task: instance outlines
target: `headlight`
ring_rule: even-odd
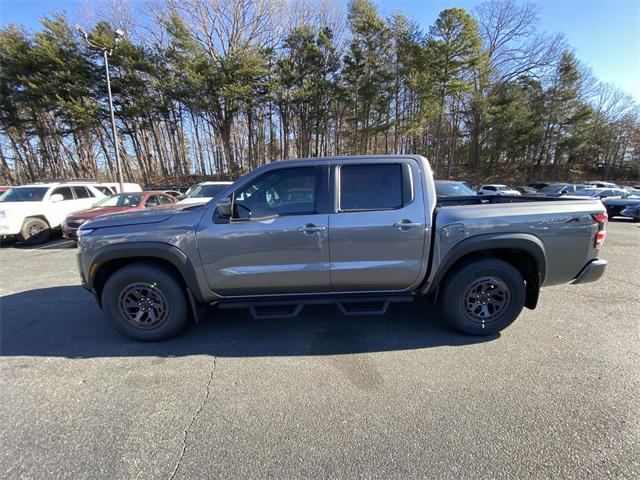
[[[84,228],[84,230],[81,226],[77,231],[77,236],[84,236],[89,234],[95,229],[88,228]]]

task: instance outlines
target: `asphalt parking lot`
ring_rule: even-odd
[[[423,303],[394,305],[385,317],[342,317],[331,307],[308,308],[297,319],[253,321],[244,311],[212,311],[204,323],[190,328],[179,339],[157,344],[142,344],[127,340],[112,331],[90,295],[79,286],[73,247],[59,240],[39,248],[0,248],[0,419],[0,475],[4,478],[138,478],[142,479],[199,478],[639,478],[640,467],[640,224],[613,220],[602,255],[611,263],[603,280],[592,284],[543,289],[538,310],[527,311],[499,337],[484,339],[453,334],[439,322],[437,311]]]

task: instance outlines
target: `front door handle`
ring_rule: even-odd
[[[393,224],[393,227],[398,229],[402,231],[404,231],[413,228],[420,227],[424,226],[420,223],[412,222],[410,220],[404,219],[400,221]]]
[[[298,228],[298,231],[305,234],[311,234],[316,232],[325,231],[327,227],[323,226],[317,226],[313,224],[306,224],[301,227]]]

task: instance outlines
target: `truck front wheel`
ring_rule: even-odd
[[[102,302],[105,311],[113,327],[122,334],[137,341],[156,341],[168,339],[178,334],[186,325],[189,312],[188,303],[183,285],[171,272],[160,266],[147,263],[134,263],[125,266],[114,272],[106,281],[102,294]]]
[[[526,294],[525,282],[520,272],[509,263],[495,258],[477,259],[461,263],[448,274],[441,287],[439,303],[444,314],[450,325],[456,330],[472,335],[492,335],[509,326],[519,315],[524,305]]]

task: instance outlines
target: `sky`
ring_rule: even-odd
[[[589,67],[599,79],[616,85],[640,101],[640,0],[531,0],[539,7],[539,30],[551,33],[561,32],[580,60]],[[73,21],[75,15],[84,9],[89,0],[0,0],[0,27],[12,22],[23,25],[29,30],[37,29],[40,17],[59,11],[65,11]],[[426,29],[433,23],[442,9],[458,6],[470,11],[483,0],[374,0],[383,15],[387,16],[398,10],[415,19]],[[143,0],[129,0],[132,5],[143,5]]]

